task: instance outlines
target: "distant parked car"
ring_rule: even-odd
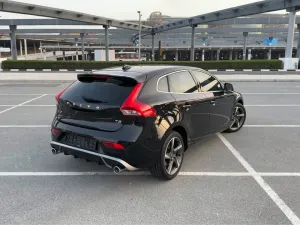
[[[242,128],[246,118],[246,111],[243,105],[243,99],[241,94],[234,91],[232,85],[228,83],[222,84],[216,77],[205,71],[198,68],[177,66],[125,66],[121,67],[101,70],[86,74],[78,74],[78,80],[65,90],[56,95],[57,109],[52,125],[52,140],[51,144],[53,154],[63,153],[88,160],[102,162],[107,166],[113,168],[114,172],[118,173],[124,170],[135,171],[133,170],[148,168],[153,175],[168,180],[173,179],[179,172],[183,162],[185,150],[192,144],[204,137],[220,132],[235,132]]]

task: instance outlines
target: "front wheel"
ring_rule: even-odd
[[[225,132],[230,133],[236,132],[240,130],[243,126],[245,122],[246,118],[246,110],[244,106],[242,104],[238,103],[237,103],[234,110],[233,115],[233,119],[229,127]]]
[[[156,163],[151,169],[150,167],[150,172],[156,177],[166,180],[170,180],[176,177],[180,170],[183,161],[185,148],[182,136],[177,132],[173,131],[172,131],[165,137],[164,142],[161,152],[161,156],[159,162]]]

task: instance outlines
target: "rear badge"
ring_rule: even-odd
[[[94,109],[99,110],[100,108],[100,106],[87,105],[79,104],[68,102],[67,101],[67,105],[71,105],[75,107],[77,106],[78,107],[83,108]]]

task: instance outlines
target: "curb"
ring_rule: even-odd
[[[87,72],[94,71],[96,70],[78,69],[4,69],[1,71],[6,72],[37,72],[35,71],[40,72]],[[300,69],[294,70],[273,69],[272,69],[217,69],[213,70],[208,70],[206,71],[213,72],[300,72]]]

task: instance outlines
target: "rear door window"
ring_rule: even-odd
[[[101,77],[103,78],[88,79],[81,81],[77,81],[69,88],[63,94],[60,98],[71,101],[77,101],[81,102],[83,101],[91,103],[101,104],[116,105],[122,105],[133,89],[137,82],[130,78],[117,77],[105,76],[105,75]],[[97,77],[97,75],[94,76]]]
[[[170,92],[177,93],[191,93],[198,92],[198,87],[190,73],[187,71],[182,71],[169,75],[168,76],[169,84],[170,88]]]
[[[199,82],[201,87],[202,91],[207,92],[218,91],[222,91],[222,86],[220,82],[217,79],[210,75],[201,71],[193,71],[193,74]]]

